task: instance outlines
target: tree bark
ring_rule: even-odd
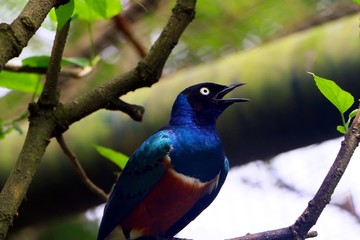
[[[0,194],[0,239],[4,239],[11,225],[20,205],[24,198],[40,163],[43,155],[51,138],[59,135],[66,131],[71,124],[102,108],[105,108],[109,106],[114,107],[114,103],[121,95],[145,86],[149,87],[158,81],[160,77],[166,61],[181,35],[187,26],[193,19],[195,15],[195,0],[178,0],[173,13],[163,31],[145,58],[141,61],[136,68],[112,80],[106,82],[89,93],[82,96],[70,103],[63,105],[58,103],[58,88],[57,83],[63,49],[65,45],[65,40],[69,26],[65,27],[58,31],[56,36],[46,80],[43,91],[40,96],[39,101],[30,105],[29,128],[25,142],[16,164]],[[30,10],[28,5],[23,12],[38,10],[35,6]],[[31,35],[33,27],[27,33]]]
[[[26,47],[28,42],[39,28],[49,12],[53,7],[58,6],[67,2],[67,0],[45,0],[41,1],[33,0],[29,0],[26,5],[20,14],[10,25],[5,23],[0,23],[0,73],[5,65],[10,59],[19,56],[23,48]]]

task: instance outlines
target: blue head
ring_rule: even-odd
[[[216,120],[226,108],[234,103],[248,101],[248,99],[242,98],[232,98],[222,99],[225,95],[234,89],[244,84],[245,83],[240,83],[227,86],[213,83],[201,83],[187,88],[178,95],[173,106],[171,115],[170,124],[173,125],[179,125],[194,124],[199,126],[202,125],[215,125]]]

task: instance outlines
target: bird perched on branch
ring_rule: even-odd
[[[216,197],[225,180],[229,167],[228,160],[224,153],[222,143],[216,130],[216,120],[226,108],[234,103],[248,101],[248,99],[240,98],[223,98],[226,94],[245,83],[240,83],[228,86],[211,83],[201,83],[187,88],[178,95],[174,103],[169,124],[148,138],[131,157],[120,175],[105,207],[98,235],[98,240],[110,239],[111,233],[116,229],[120,230],[122,239],[130,239],[160,237],[172,237],[198,216]]]

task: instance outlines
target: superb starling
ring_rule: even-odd
[[[245,83],[240,83],[228,86],[211,83],[201,83],[187,88],[178,95],[173,105],[169,124],[158,131],[147,139],[130,158],[118,179],[106,205],[98,234],[98,240],[107,239],[115,229],[121,230],[120,239],[130,239],[160,237],[172,237],[198,216],[212,202],[219,192],[224,182],[228,172],[229,164],[224,152],[221,140],[216,130],[216,120],[226,108],[234,103],[248,101],[248,99],[240,98],[232,98],[222,99],[226,94]]]

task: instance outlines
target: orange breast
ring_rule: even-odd
[[[203,183],[196,179],[177,173],[171,166],[169,158],[165,158],[164,163],[168,168],[160,180],[137,207],[121,222],[120,226],[125,230],[135,230],[145,236],[153,236],[164,235],[168,229],[180,219],[203,195],[211,192],[217,184],[218,180],[218,176],[214,179],[208,182]]]

